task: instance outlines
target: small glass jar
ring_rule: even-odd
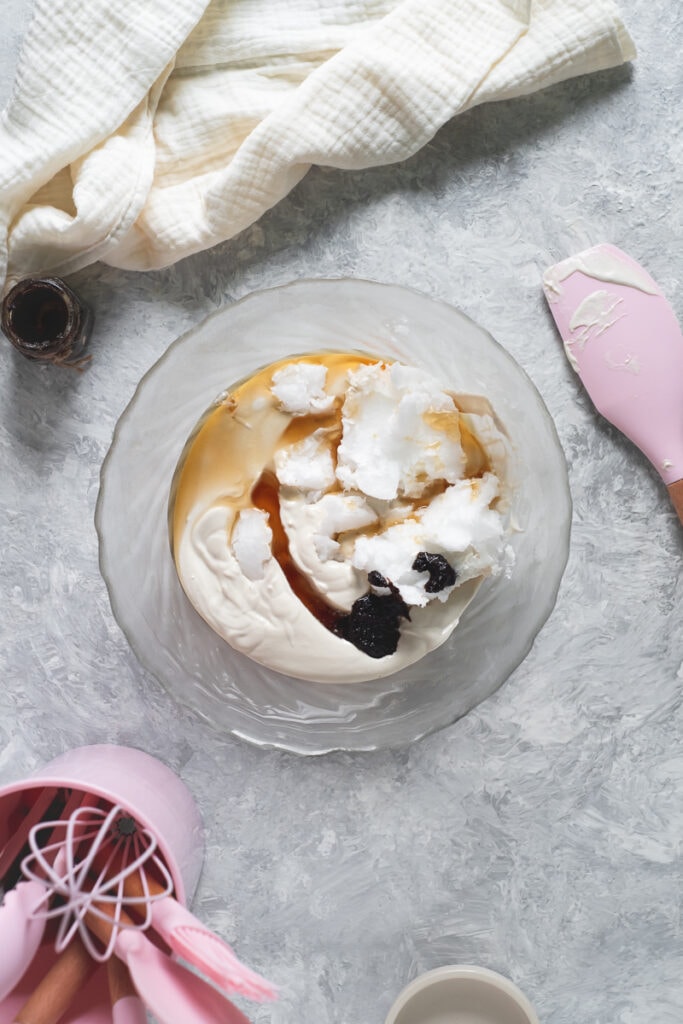
[[[2,330],[14,347],[28,359],[81,369],[92,358],[83,354],[89,338],[93,320],[92,312],[60,278],[26,278],[13,287],[3,301],[1,322]]]

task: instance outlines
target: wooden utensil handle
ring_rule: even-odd
[[[10,837],[0,853],[0,880],[4,877],[22,852],[28,841],[28,834],[31,828],[42,820],[55,802],[59,791],[53,788],[45,787],[37,796],[14,834]]]
[[[681,479],[667,486],[671,499],[680,521],[683,523],[683,479]]]
[[[126,877],[123,883],[124,895],[130,899],[144,897],[146,893],[142,880],[144,876],[147,885],[147,892],[154,897],[166,891],[164,887],[142,864],[133,874]],[[93,868],[104,871],[108,864],[107,850],[99,850],[93,861]],[[108,869],[113,873],[122,868],[123,864],[122,857],[114,858]]]
[[[145,877],[149,894],[153,896],[159,895],[165,891],[163,886],[142,866],[140,870],[129,876],[124,881],[124,894],[130,898],[142,898],[145,894],[145,890],[143,886],[141,874]]]
[[[57,1024],[97,966],[96,962],[91,958],[81,940],[77,936],[69,945],[52,966],[14,1018],[15,1024]]]
[[[120,960],[116,956],[112,956],[107,963],[107,967],[111,1006],[112,1010],[112,1024],[147,1024],[147,1013],[134,985],[128,967]]]
[[[128,969],[126,965],[114,955],[107,961],[107,970],[111,1004],[113,1006],[122,999],[132,996],[136,996],[137,992],[134,986]]]
[[[115,912],[112,906],[108,904],[98,902],[93,905],[105,916],[106,920],[94,913],[90,912],[86,913],[85,918],[86,924],[90,930],[105,946],[109,943],[114,926],[115,916]],[[129,926],[133,925],[132,919],[123,911],[119,911],[118,918],[121,924],[125,926]]]

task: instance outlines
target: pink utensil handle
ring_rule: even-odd
[[[257,973],[241,963],[229,945],[203,925],[187,908],[171,896],[152,901],[150,905],[153,928],[166,942],[174,953],[186,960],[227,992],[240,994],[255,1001],[271,1001],[278,998],[277,989]],[[143,869],[141,873],[132,874],[124,881],[124,892],[127,897],[139,898],[148,893],[155,897],[162,892],[161,885]]]
[[[127,965],[136,992],[144,1004],[160,1024],[249,1024],[247,1018],[220,992],[203,979],[186,969],[155,946],[142,931],[129,926],[133,923],[123,910],[117,915],[124,927],[118,934],[114,949],[115,955]],[[96,902],[86,916],[86,922],[96,936],[106,945],[111,935],[115,912],[110,905]]]
[[[47,898],[49,890],[36,878],[19,882],[15,888],[7,893],[3,904],[0,908],[0,1001],[10,993],[22,978],[36,954],[44,934],[46,921],[44,916],[34,913]],[[66,819],[81,803],[84,795],[80,792],[73,792],[62,812]],[[62,871],[64,864],[64,849],[60,848],[55,858],[55,869]],[[33,811],[39,806],[45,811],[44,801],[38,800],[29,816],[33,819]],[[40,828],[40,818],[28,829]]]
[[[45,921],[31,917],[31,912],[44,895],[44,887],[37,881],[23,881],[5,895],[4,902],[0,908],[0,1004],[11,993],[23,976],[31,963],[40,945],[44,933]]]
[[[112,1008],[112,1024],[146,1024],[147,1020],[146,1010],[135,989],[127,967],[118,957],[112,956],[107,964],[107,970],[111,1004]]]
[[[128,965],[135,988],[145,1004],[160,1024],[176,1024],[181,1021],[185,1024],[248,1024],[247,1018],[221,993],[203,979],[170,958],[155,946],[140,931],[126,930],[119,934],[116,945],[116,954]]]
[[[146,1010],[143,1003],[137,995],[133,995],[120,999],[112,1008],[112,1024],[147,1024],[148,1019]]]

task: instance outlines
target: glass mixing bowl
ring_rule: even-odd
[[[118,422],[102,471],[96,514],[101,566],[114,614],[139,661],[179,700],[214,728],[259,744],[311,755],[336,750],[367,750],[403,745],[456,720],[495,691],[524,658],[551,611],[568,556],[571,504],[565,461],[553,423],[538,392],[517,362],[484,330],[454,307],[404,288],[358,280],[308,280],[253,294],[219,311],[175,342],[145,376]],[[263,667],[235,651],[204,622],[183,593],[171,555],[167,518],[170,485],[178,459],[195,424],[219,393],[262,366],[287,355],[319,350],[360,350],[425,368],[452,390],[487,396],[507,430],[515,452],[517,481],[512,510],[515,564],[511,574],[486,580],[448,641],[411,667],[377,681],[334,685],[298,680]]]

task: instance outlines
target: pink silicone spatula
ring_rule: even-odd
[[[118,957],[112,956],[107,963],[107,969],[112,1011],[112,1024],[147,1024],[147,1014],[144,1004],[138,995],[126,966]]]
[[[258,974],[240,962],[231,948],[218,936],[203,926],[194,915],[171,896],[152,901],[150,905],[152,927],[164,939],[175,954],[181,957],[227,992],[234,992],[256,1001],[267,1001],[277,999],[277,989]],[[155,894],[160,888],[154,879],[145,877],[143,886],[140,874],[128,877],[124,885],[125,895],[143,896],[145,888]]]
[[[85,917],[89,926],[104,944],[108,944],[111,934],[112,923],[116,920],[126,925],[116,936],[113,952],[127,965],[135,991],[144,1004],[160,1024],[250,1024],[244,1014],[217,989],[157,948],[142,931],[130,927],[131,921],[123,911],[113,911],[107,904],[94,904]]]
[[[121,931],[117,940],[115,952],[127,965],[135,988],[140,998],[161,1024],[174,1024],[181,1021],[185,1024],[248,1024],[247,1018],[216,989],[159,950],[139,930]]]
[[[38,881],[23,881],[6,894],[0,917],[0,949],[2,949],[2,961],[0,965],[0,1001],[4,1000],[21,979],[35,956],[43,937],[46,920],[32,917],[32,912],[44,896],[44,887]]]
[[[156,878],[146,870],[145,864],[122,879],[124,902],[129,901],[131,905],[146,906],[151,927],[166,943],[175,955],[183,959],[227,993],[237,993],[257,1002],[278,999],[277,989],[257,973],[241,963],[229,945],[203,925],[187,908],[180,904]],[[93,866],[104,875],[116,872],[112,860],[103,849],[94,857]],[[136,829],[134,820],[129,819]]]
[[[679,518],[683,523],[683,336],[673,310],[652,277],[635,260],[613,245],[599,244],[546,269],[543,278],[544,291],[561,336],[568,359],[580,377],[598,411],[640,448],[665,481]]]

